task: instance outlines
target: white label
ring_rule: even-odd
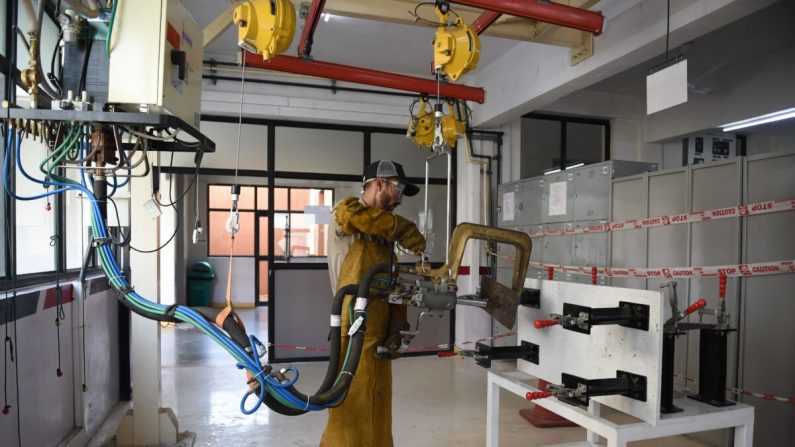
[[[355,311],[362,311],[366,310],[368,302],[368,298],[360,297],[359,296],[356,300],[354,308]]]
[[[566,180],[561,182],[554,182],[550,183],[548,200],[549,206],[549,216],[554,216],[565,215],[567,212],[567,184]]]
[[[349,336],[353,336],[359,329],[364,321],[363,317],[360,316],[351,326],[348,333]]]
[[[341,327],[341,316],[339,315],[332,315],[334,314],[330,315],[330,326],[333,327]]]
[[[502,201],[503,221],[513,221],[515,218],[515,192],[506,192],[503,196]]]

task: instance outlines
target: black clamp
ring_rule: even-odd
[[[113,242],[112,238],[108,237],[104,237],[102,238],[94,238],[92,241],[92,246],[96,248],[109,244]]]
[[[167,307],[164,313],[169,322],[176,322],[175,313],[179,306],[178,304],[172,304]]]

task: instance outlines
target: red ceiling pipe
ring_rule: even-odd
[[[321,16],[326,0],[313,0],[306,17],[304,27],[298,47],[298,55],[306,57],[310,55],[313,42],[313,36]]]
[[[437,92],[437,82],[433,80],[363,68],[282,55],[274,57],[266,63],[261,56],[245,51],[246,66],[264,69],[337,80],[425,94],[436,96]],[[485,92],[482,88],[443,83],[438,86],[440,96],[483,103],[485,99]]]
[[[604,18],[601,13],[551,2],[547,3],[542,3],[536,0],[448,0],[454,3],[529,19],[540,21],[590,32],[597,35],[603,31]]]
[[[477,34],[480,35],[483,31],[494,23],[502,14],[498,12],[490,11],[484,11],[471,25]]]

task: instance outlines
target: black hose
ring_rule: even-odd
[[[329,379],[329,370],[333,374],[337,368],[332,366],[332,362],[339,364],[339,347],[341,343],[341,328],[332,328],[331,340],[332,354],[327,375],[317,393],[311,396],[304,395],[293,387],[288,388],[298,401],[306,401],[309,405],[326,406],[336,401],[336,405],[341,404],[347,393],[358,366],[364,343],[365,326],[367,313],[365,309],[354,310],[352,324],[360,318],[362,319],[360,327],[350,338],[350,355],[344,369]],[[370,287],[377,274],[391,273],[391,267],[386,263],[375,265],[366,273],[358,286],[350,285],[340,289],[335,297],[331,314],[340,315],[342,311],[342,299],[356,288],[356,294],[354,298],[361,297],[368,298]],[[266,395],[264,401],[269,408],[284,415],[300,415],[307,411],[289,408],[277,402],[272,396]],[[337,359],[332,358],[336,345]],[[329,388],[324,390],[330,380],[332,384]]]
[[[249,340],[245,331],[237,322],[233,315],[230,313],[223,322],[222,327],[232,339],[237,343],[239,347],[247,351],[250,351]],[[219,314],[224,310],[210,307],[190,307],[199,313],[209,321],[214,323]]]
[[[326,375],[316,394],[322,393],[328,391],[331,387],[338,373],[340,356],[341,338],[341,327],[338,326],[330,328],[330,357]],[[332,303],[331,315],[342,315],[342,307],[345,295],[353,295],[357,293],[359,284],[353,284],[342,287],[336,294]]]

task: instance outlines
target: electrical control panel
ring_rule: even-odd
[[[198,129],[200,120],[202,76],[203,40],[202,30],[188,12],[182,0],[138,0],[119,2],[111,34],[108,102],[121,104],[123,108],[133,111],[169,112]]]

